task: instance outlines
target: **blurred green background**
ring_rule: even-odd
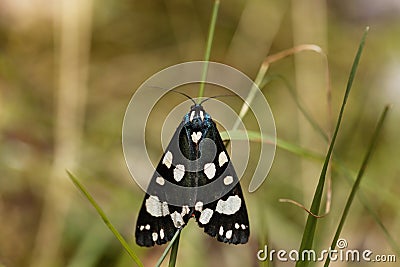
[[[71,183],[64,170],[69,169],[84,183],[122,234],[129,240],[145,266],[153,266],[166,246],[147,249],[134,244],[133,235],[136,219],[144,194],[129,175],[122,152],[121,131],[124,112],[134,91],[151,75],[170,65],[203,58],[213,1],[158,1],[0,0],[0,266],[134,266],[132,262],[92,208]],[[320,45],[327,54],[332,92],[332,107],[327,104],[325,66],[318,53],[304,52],[272,64],[268,74],[282,74],[296,89],[297,97],[326,132],[331,128],[337,115],[353,59],[365,26],[370,25],[370,30],[334,152],[348,170],[354,172],[358,170],[380,112],[385,104],[393,104],[375,153],[368,167],[360,189],[363,200],[355,199],[341,236],[347,240],[350,248],[370,249],[376,254],[397,254],[400,241],[399,185],[400,133],[400,2],[395,0],[370,0],[338,1],[300,0],[285,1],[279,0],[226,1],[222,0],[210,59],[236,67],[253,79],[266,56],[303,43]],[[252,232],[249,244],[242,246],[221,244],[203,233],[192,220],[182,233],[177,266],[260,266],[255,254],[267,244],[270,248],[291,250],[299,247],[307,213],[288,203],[279,203],[278,198],[291,198],[309,207],[322,164],[277,148],[274,164],[268,178],[259,190],[251,194],[245,191]],[[274,80],[263,89],[274,114],[279,138],[323,155],[327,147],[326,142],[310,125],[296,106],[284,83]],[[325,250],[329,246],[351,187],[349,177],[334,169],[332,173],[332,199],[330,215],[320,220],[316,235],[316,248]],[[158,135],[149,137],[155,144],[148,143],[152,160],[157,161],[162,152]],[[245,190],[251,178],[251,169],[243,176],[242,185]],[[151,126],[158,134],[163,119],[161,115]],[[238,113],[241,106],[240,100],[227,100]],[[182,101],[181,95],[169,94],[167,98],[176,103]],[[171,109],[171,102],[163,101],[158,109]],[[270,266],[290,266],[294,264],[275,261]],[[375,263],[376,266],[397,267],[396,263]],[[184,91],[195,97],[198,89]],[[336,262],[331,266],[345,266],[349,263]],[[389,236],[383,232],[380,222],[387,229]],[[206,89],[206,96],[214,95]]]

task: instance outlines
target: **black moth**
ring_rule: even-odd
[[[191,217],[195,218],[198,224],[208,234],[221,242],[236,244],[242,244],[247,243],[250,234],[248,217],[245,203],[239,181],[219,133],[215,123],[200,104],[195,103],[184,117],[160,161],[151,180],[139,213],[135,233],[137,245],[150,247],[156,244],[161,245],[171,240],[178,229],[183,228],[188,222]],[[199,163],[198,159],[208,153],[207,149],[202,149],[201,140],[210,139],[215,145],[214,158],[207,163]],[[206,186],[212,182],[222,189],[223,195],[215,191],[209,191],[205,194],[213,194],[213,201],[209,203],[201,201],[208,197],[195,190],[202,186]],[[194,189],[186,196],[174,191],[174,185]],[[173,199],[182,197],[187,198],[187,205],[173,205],[168,203],[176,203]],[[179,153],[190,161],[189,166],[178,157]],[[172,185],[167,191],[167,185]]]

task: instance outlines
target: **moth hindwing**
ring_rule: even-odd
[[[195,218],[199,225],[208,234],[222,242],[236,244],[247,243],[250,232],[247,211],[240,184],[237,176],[216,126],[210,115],[206,113],[200,104],[195,104],[185,116],[173,136],[153,175],[140,210],[135,231],[136,243],[141,246],[152,246],[156,244],[161,245],[171,240],[178,229],[185,227],[191,217]]]

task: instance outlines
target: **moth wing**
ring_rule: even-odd
[[[175,206],[167,203],[172,203],[169,198],[177,196],[174,191],[175,190],[173,185],[188,186],[189,181],[191,180],[190,173],[185,171],[184,165],[176,164],[175,156],[181,153],[179,146],[184,148],[190,145],[183,123],[181,123],[175,132],[153,175],[151,179],[138,216],[135,232],[136,243],[141,246],[151,246],[164,244],[172,239],[178,229],[184,227],[190,218],[193,209],[188,206]]]
[[[197,206],[194,213],[199,226],[203,228],[206,233],[213,237],[216,237],[218,241],[227,243],[238,244],[247,243],[250,233],[248,216],[245,202],[240,184],[237,175],[228,155],[227,151],[214,122],[213,122],[204,137],[212,139],[216,145],[217,153],[210,168],[216,168],[211,170],[206,168],[201,172],[198,173],[199,185],[206,185],[212,183],[215,185],[209,194],[213,194],[216,200],[206,204]],[[220,196],[221,192],[226,192]],[[200,199],[203,196],[199,195]]]

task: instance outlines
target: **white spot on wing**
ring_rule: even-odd
[[[182,217],[187,214],[189,214],[190,209],[189,208],[187,205],[183,205],[185,206],[182,206],[182,210],[181,215]]]
[[[206,175],[208,179],[210,179],[214,178],[216,170],[215,164],[213,163],[206,163],[204,166],[204,172]]]
[[[199,131],[200,132],[193,132],[191,136],[193,142],[197,144],[200,139],[201,139],[202,135],[203,134]]]
[[[162,215],[165,216],[169,214],[168,202],[167,204],[167,202],[163,202],[162,205]]]
[[[185,169],[184,165],[180,164],[177,164],[173,172],[174,178],[177,182],[181,181],[185,173]]]
[[[225,233],[227,239],[230,239],[232,236],[232,230],[230,230],[226,231],[226,235]]]
[[[157,177],[156,179],[156,183],[158,183],[160,185],[164,185],[165,183],[165,182],[164,178],[160,177]]]
[[[203,206],[203,202],[199,201],[197,202],[196,202],[195,206],[195,210],[198,211],[200,211],[201,213]]]
[[[146,230],[150,230],[150,225],[148,223],[145,227]]]
[[[141,225],[140,227],[140,231],[143,231],[144,227],[144,225]]]
[[[146,200],[145,204],[147,212],[153,216],[158,217],[165,216],[169,214],[168,205],[166,202],[161,203],[159,200],[160,199],[156,196],[151,196]]]
[[[228,162],[228,159],[226,154],[223,150],[219,155],[219,160],[218,158],[219,164],[220,168],[221,167],[226,163]]]
[[[195,111],[192,111],[190,117],[189,121],[192,122],[193,119],[195,114]]]
[[[200,111],[200,117],[203,122],[204,119],[204,113],[201,109]]]
[[[169,169],[170,168],[172,164],[173,156],[171,152],[169,151],[168,150],[164,156],[162,163],[163,164]]]
[[[241,227],[244,231],[246,228],[247,227],[243,224],[241,224]]]
[[[240,209],[241,205],[241,199],[236,195],[234,196],[229,196],[227,200],[225,201],[221,199],[217,202],[217,204],[216,211],[222,214],[231,215],[235,213]]]
[[[233,181],[233,177],[231,176],[226,176],[223,181],[225,185],[230,185]]]
[[[219,233],[220,236],[223,236],[224,231],[223,226],[220,226]]]
[[[178,228],[180,228],[185,224],[181,215],[181,214],[176,211],[174,213],[170,214],[170,215],[175,227]]]
[[[160,229],[160,233],[159,236],[160,234],[160,239],[164,239],[164,230],[162,229]]]
[[[158,234],[156,233],[152,233],[152,237],[153,241],[156,241],[158,237]]]
[[[213,210],[212,210],[208,208],[202,211],[200,216],[199,218],[199,222],[204,225],[208,223],[210,220],[213,214]]]
[[[239,229],[240,225],[237,223],[235,223],[235,229]]]

